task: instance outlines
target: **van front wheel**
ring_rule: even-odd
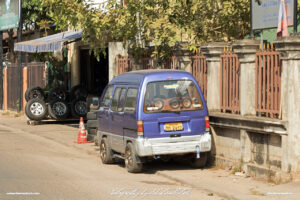
[[[200,153],[200,158],[198,159],[194,158],[196,157],[191,158],[190,163],[191,167],[196,168],[201,168],[205,167],[205,166],[207,162],[207,156],[208,158],[207,154],[209,153],[205,152],[204,153]]]
[[[144,164],[137,162],[137,156],[134,150],[132,143],[128,143],[126,146],[125,153],[125,165],[127,169],[128,172],[133,173],[137,173],[142,171],[142,165]]]
[[[100,145],[100,157],[102,161],[103,164],[113,164],[114,162],[114,158],[112,156],[112,151],[107,141],[107,138],[102,138]]]

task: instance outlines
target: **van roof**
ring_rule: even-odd
[[[140,70],[128,72],[125,73],[117,76],[110,82],[110,84],[119,83],[127,83],[136,84],[140,84],[144,77],[147,76],[159,73],[189,73],[183,70],[164,69],[152,69],[150,70]]]
[[[149,69],[145,70],[138,70],[125,73],[128,74],[132,73],[141,74],[145,74],[143,75],[157,73],[162,73],[166,72],[168,73],[172,72],[170,73],[175,72],[175,73],[182,72],[187,72],[182,70],[166,69]]]

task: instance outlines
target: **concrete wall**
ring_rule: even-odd
[[[201,50],[206,57],[207,61],[207,103],[210,113],[210,118],[212,126],[213,144],[212,154],[215,159],[217,165],[225,167],[232,166],[239,167],[252,176],[260,177],[275,181],[287,181],[291,178],[290,173],[299,172],[300,150],[299,152],[300,134],[300,103],[299,99],[300,89],[299,81],[300,53],[300,42],[297,48],[293,47],[279,49],[279,43],[277,43],[278,48],[281,53],[282,63],[282,93],[281,97],[282,101],[282,119],[279,120],[260,117],[256,117],[255,102],[255,70],[256,66],[255,61],[256,53],[259,49],[259,41],[251,40],[238,41],[230,45],[223,43],[213,43],[201,46]],[[225,46],[232,46],[233,52],[238,55],[240,63],[240,96],[241,100],[240,111],[240,115],[226,114],[220,112],[220,56],[223,52]],[[291,44],[295,44],[295,38],[290,38]]]
[[[284,145],[286,145],[285,152],[285,157],[286,165],[283,165],[285,169],[293,171],[300,171],[300,106],[300,36],[294,36],[292,37],[282,38],[279,40],[275,41],[275,45],[282,56],[282,91],[281,96],[282,104],[282,119],[287,121],[288,131],[288,137],[284,139]]]
[[[294,143],[299,143],[299,129],[298,125],[290,125],[290,123],[300,124],[299,115],[299,100],[296,102],[297,97],[290,96],[290,92],[297,96],[296,88],[299,92],[299,75],[299,67],[294,63],[283,63],[282,80],[282,87],[284,92],[288,88],[288,93],[282,95],[283,101],[282,107],[285,103],[289,105],[284,112],[286,112],[281,120],[265,118],[256,116],[255,103],[255,55],[259,48],[259,41],[251,40],[238,41],[230,45],[239,58],[240,64],[240,76],[241,80],[240,85],[240,115],[220,113],[220,54],[224,51],[225,43],[215,43],[200,47],[207,58],[207,63],[208,71],[207,76],[208,84],[207,104],[210,111],[210,117],[214,142],[212,154],[214,156],[217,165],[225,167],[232,166],[238,166],[250,175],[260,177],[267,178],[276,181],[285,181],[290,179],[290,176],[286,173],[299,171],[299,161],[298,146]],[[284,66],[293,66],[286,70]],[[293,78],[290,77],[293,73]]]
[[[210,111],[219,111],[220,109],[220,60],[220,56],[222,52],[223,52],[226,45],[225,43],[210,43],[212,44],[205,45],[201,47],[201,51],[206,58],[207,62],[207,106]]]
[[[240,88],[241,92],[241,100],[240,98],[241,105],[240,110],[241,108],[241,115],[254,115],[256,114],[255,109],[255,55],[256,53],[259,49],[259,42],[255,40],[242,40],[235,42],[232,46],[234,52],[238,55],[240,64],[240,70],[241,80],[240,84],[241,84]]]
[[[123,43],[119,42],[110,42],[109,45],[108,49],[109,53],[109,81],[112,80],[113,77],[117,75],[117,57],[120,56],[128,56],[128,53],[126,48],[124,48]]]
[[[177,61],[176,67],[175,65],[174,68],[187,71],[190,72],[191,72],[191,64],[190,51],[185,48],[184,48],[181,50],[174,51],[174,56],[176,57]]]

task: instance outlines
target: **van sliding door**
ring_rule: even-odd
[[[103,132],[109,132],[109,119],[110,107],[111,97],[112,99],[113,86],[108,86],[106,90],[102,100],[100,104],[100,107],[98,113],[98,122],[99,130]]]
[[[110,133],[112,133],[112,143],[111,145],[112,149],[118,152],[123,152],[125,147],[124,148],[123,141],[123,136],[124,116],[124,111],[123,111],[126,98],[127,88],[125,87],[119,86],[121,87],[116,87],[115,90],[113,97],[111,109],[110,118]]]

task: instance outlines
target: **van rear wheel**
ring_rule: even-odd
[[[112,151],[107,141],[107,138],[102,138],[100,145],[100,157],[101,159],[103,164],[112,164],[114,163],[114,159],[112,155]]]
[[[125,165],[127,169],[128,172],[133,173],[137,173],[142,171],[143,164],[137,162],[137,156],[134,150],[132,143],[128,143],[126,146],[125,151]]]
[[[198,159],[194,158],[196,157],[191,158],[190,163],[191,167],[196,168],[201,168],[205,167],[205,166],[207,162],[207,156],[208,158],[207,154],[209,153],[205,152],[204,153],[200,153],[200,158]]]

